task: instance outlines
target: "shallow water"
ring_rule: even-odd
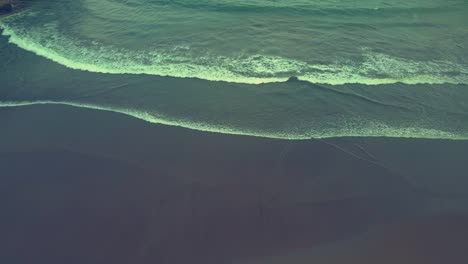
[[[36,1],[23,13],[3,19],[0,23],[3,29],[0,74],[3,84],[0,90],[0,106],[13,106],[37,103],[61,103],[128,114],[147,121],[207,131],[291,139],[319,138],[349,136],[376,136],[463,139],[468,138],[468,89],[468,30],[468,4],[464,1],[355,1],[348,3],[341,1],[232,1],[81,0],[77,1]],[[303,81],[283,82],[292,76],[296,76]]]
[[[3,26],[13,42],[21,47],[72,68],[107,73],[141,73],[182,77],[197,77],[202,79],[254,83],[284,80],[291,76],[298,76],[304,80],[329,84],[358,83],[374,84],[399,82],[412,83],[468,83],[467,55],[464,49],[468,42],[465,16],[468,6],[465,1],[447,1],[433,0],[428,3],[401,1],[355,1],[351,4],[338,1],[218,1],[206,0],[150,1],[82,0],[78,1],[49,1],[35,2],[29,13],[6,21]]]

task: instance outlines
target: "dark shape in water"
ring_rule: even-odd
[[[287,82],[299,82],[300,81],[298,77],[296,76],[292,76],[288,78]]]
[[[14,13],[20,11],[26,7],[30,1],[31,0],[0,0],[0,16]]]
[[[5,2],[7,3],[0,3],[0,14],[2,14],[11,13],[13,10],[13,5],[9,2]]]

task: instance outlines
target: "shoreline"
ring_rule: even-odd
[[[314,1],[257,1],[55,0],[0,0],[6,14],[0,17],[0,264],[42,263],[53,264],[349,264],[468,264],[468,58],[464,52],[463,24],[468,3],[421,3],[417,1],[389,3]],[[283,76],[289,81],[253,84],[232,81],[234,76],[268,77]],[[371,80],[403,80],[420,82],[370,85]],[[338,84],[341,80],[362,82],[355,84]],[[425,84],[433,79],[444,84]],[[315,77],[330,84],[318,84]]]
[[[312,136],[308,135],[300,136],[292,136],[285,134],[271,134],[225,127],[221,127],[213,125],[201,123],[185,123],[178,120],[175,121],[169,118],[159,117],[156,115],[152,115],[146,112],[128,109],[102,106],[90,104],[61,101],[32,101],[4,102],[0,102],[0,109],[5,108],[29,106],[42,105],[53,105],[66,106],[114,113],[128,116],[152,124],[177,127],[201,132],[251,137],[294,141],[315,140],[335,139],[346,138],[390,138],[438,140],[463,141],[467,141],[468,137],[454,134],[441,130],[434,134],[438,136],[415,136],[411,134],[415,129],[411,128],[401,129],[403,132],[397,135],[387,135],[383,134],[355,135],[332,135]]]
[[[395,242],[391,251],[386,247],[395,232],[404,241],[431,248],[436,256],[459,256],[465,261],[466,251],[459,251],[456,243],[464,241],[465,237],[454,234],[467,231],[468,210],[466,206],[468,183],[465,176],[468,142],[438,140],[367,138],[291,141],[199,132],[175,127],[151,124],[120,114],[60,105],[36,105],[14,108],[0,108],[0,119],[5,126],[0,132],[0,165],[2,172],[0,183],[4,213],[2,235],[9,243],[0,249],[1,261],[7,263],[29,263],[36,259],[50,263],[78,262],[85,263],[128,263],[129,258],[139,263],[189,263],[314,263],[325,254],[347,256],[346,250],[356,247],[361,250],[348,256],[357,263],[375,264],[375,251],[380,252],[380,257],[391,257],[394,263],[408,263],[407,253],[420,260],[428,255],[415,246],[395,249],[400,244]],[[332,258],[332,264],[345,264],[347,260]],[[443,252],[436,249],[442,246],[439,234],[444,234]],[[410,234],[406,232],[420,226],[421,230]],[[295,256],[311,261],[296,261]],[[426,235],[419,240],[419,232]],[[124,239],[119,239],[121,234],[127,234]],[[410,263],[429,263],[422,261],[414,261]],[[34,250],[41,244],[41,251]]]
[[[154,124],[119,113],[62,105],[46,104],[7,108],[0,108],[0,117],[8,126],[0,132],[0,137],[3,141],[2,146],[4,151],[21,150],[18,146],[30,145],[37,149],[73,149],[94,155],[98,153],[119,160],[132,160],[132,164],[144,165],[146,171],[159,168],[145,162],[141,163],[138,156],[146,156],[142,160],[151,159],[155,156],[170,154],[176,157],[179,149],[185,149],[186,159],[192,159],[191,152],[205,145],[214,147],[208,148],[209,152],[228,151],[229,155],[224,157],[217,157],[217,153],[212,159],[223,159],[230,163],[258,159],[266,155],[282,159],[280,154],[290,147],[297,148],[298,151],[314,151],[313,156],[303,153],[292,156],[291,149],[287,150],[289,156],[305,157],[312,160],[310,166],[324,158],[332,158],[338,162],[349,159],[354,161],[345,166],[364,164],[380,171],[376,175],[389,174],[399,178],[408,176],[411,183],[417,185],[416,189],[428,187],[431,193],[464,193],[468,186],[468,178],[464,184],[456,177],[463,177],[453,168],[463,168],[468,158],[468,141],[373,137],[355,137],[320,139],[313,139],[294,141],[289,140],[204,132],[181,127]],[[99,146],[74,144],[76,138],[79,142],[83,141],[84,137],[93,142],[107,142]],[[172,147],[165,152],[152,145],[166,143],[170,139]],[[125,149],[127,152],[112,151],[103,153],[100,147]],[[119,138],[126,139],[116,145],[107,145]],[[342,168],[344,173],[360,174],[350,169]],[[440,170],[452,171],[450,175],[439,175]],[[246,154],[243,150],[253,148],[259,151]],[[440,186],[438,177],[445,177],[445,184]],[[106,140],[107,135],[113,133],[114,137]],[[232,151],[240,152],[235,155]],[[425,182],[420,185],[417,181]],[[64,142],[69,147],[64,147]],[[382,164],[379,160],[384,160]]]

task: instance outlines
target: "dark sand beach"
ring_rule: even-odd
[[[468,184],[464,169],[468,160],[468,142],[458,141],[381,138],[350,138],[319,140],[290,141],[200,132],[188,129],[151,124],[122,114],[57,105],[32,106],[0,108],[0,115],[3,125],[0,134],[0,203],[2,208],[0,250],[0,263],[90,263],[330,263],[335,264],[364,263],[464,263],[468,261],[466,238],[468,234],[467,190]]]

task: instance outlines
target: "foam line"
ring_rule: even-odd
[[[71,39],[59,33],[54,24],[43,27],[29,28],[23,27],[13,22],[0,24],[3,29],[3,35],[9,36],[9,42],[29,51],[72,69],[109,74],[142,74],[177,77],[182,78],[196,78],[214,81],[255,84],[286,81],[290,76],[296,76],[301,80],[313,83],[336,85],[351,84],[357,84],[376,85],[398,83],[411,84],[468,84],[468,70],[466,66],[447,61],[419,62],[378,53],[363,49],[363,62],[354,62],[345,61],[332,65],[313,65],[302,61],[275,56],[260,55],[253,55],[241,58],[218,56],[199,58],[193,58],[177,51],[157,50],[138,51],[113,48],[96,43],[89,43],[76,39]]]
[[[163,115],[133,109],[129,109],[72,102],[46,101],[23,101],[21,102],[0,102],[0,107],[17,107],[35,105],[44,105],[48,104],[57,105],[65,105],[82,108],[105,111],[123,114],[151,123],[180,127],[206,132],[236,135],[250,136],[266,138],[294,140],[320,139],[342,137],[382,137],[405,138],[441,139],[454,140],[468,140],[468,134],[460,134],[434,129],[411,127],[391,127],[383,123],[371,122],[360,124],[359,128],[354,128],[357,126],[344,127],[340,129],[331,130],[325,129],[323,131],[317,130],[312,130],[307,133],[300,134],[290,133],[279,133],[263,131],[258,131],[246,129],[229,127],[189,121],[172,119]]]

